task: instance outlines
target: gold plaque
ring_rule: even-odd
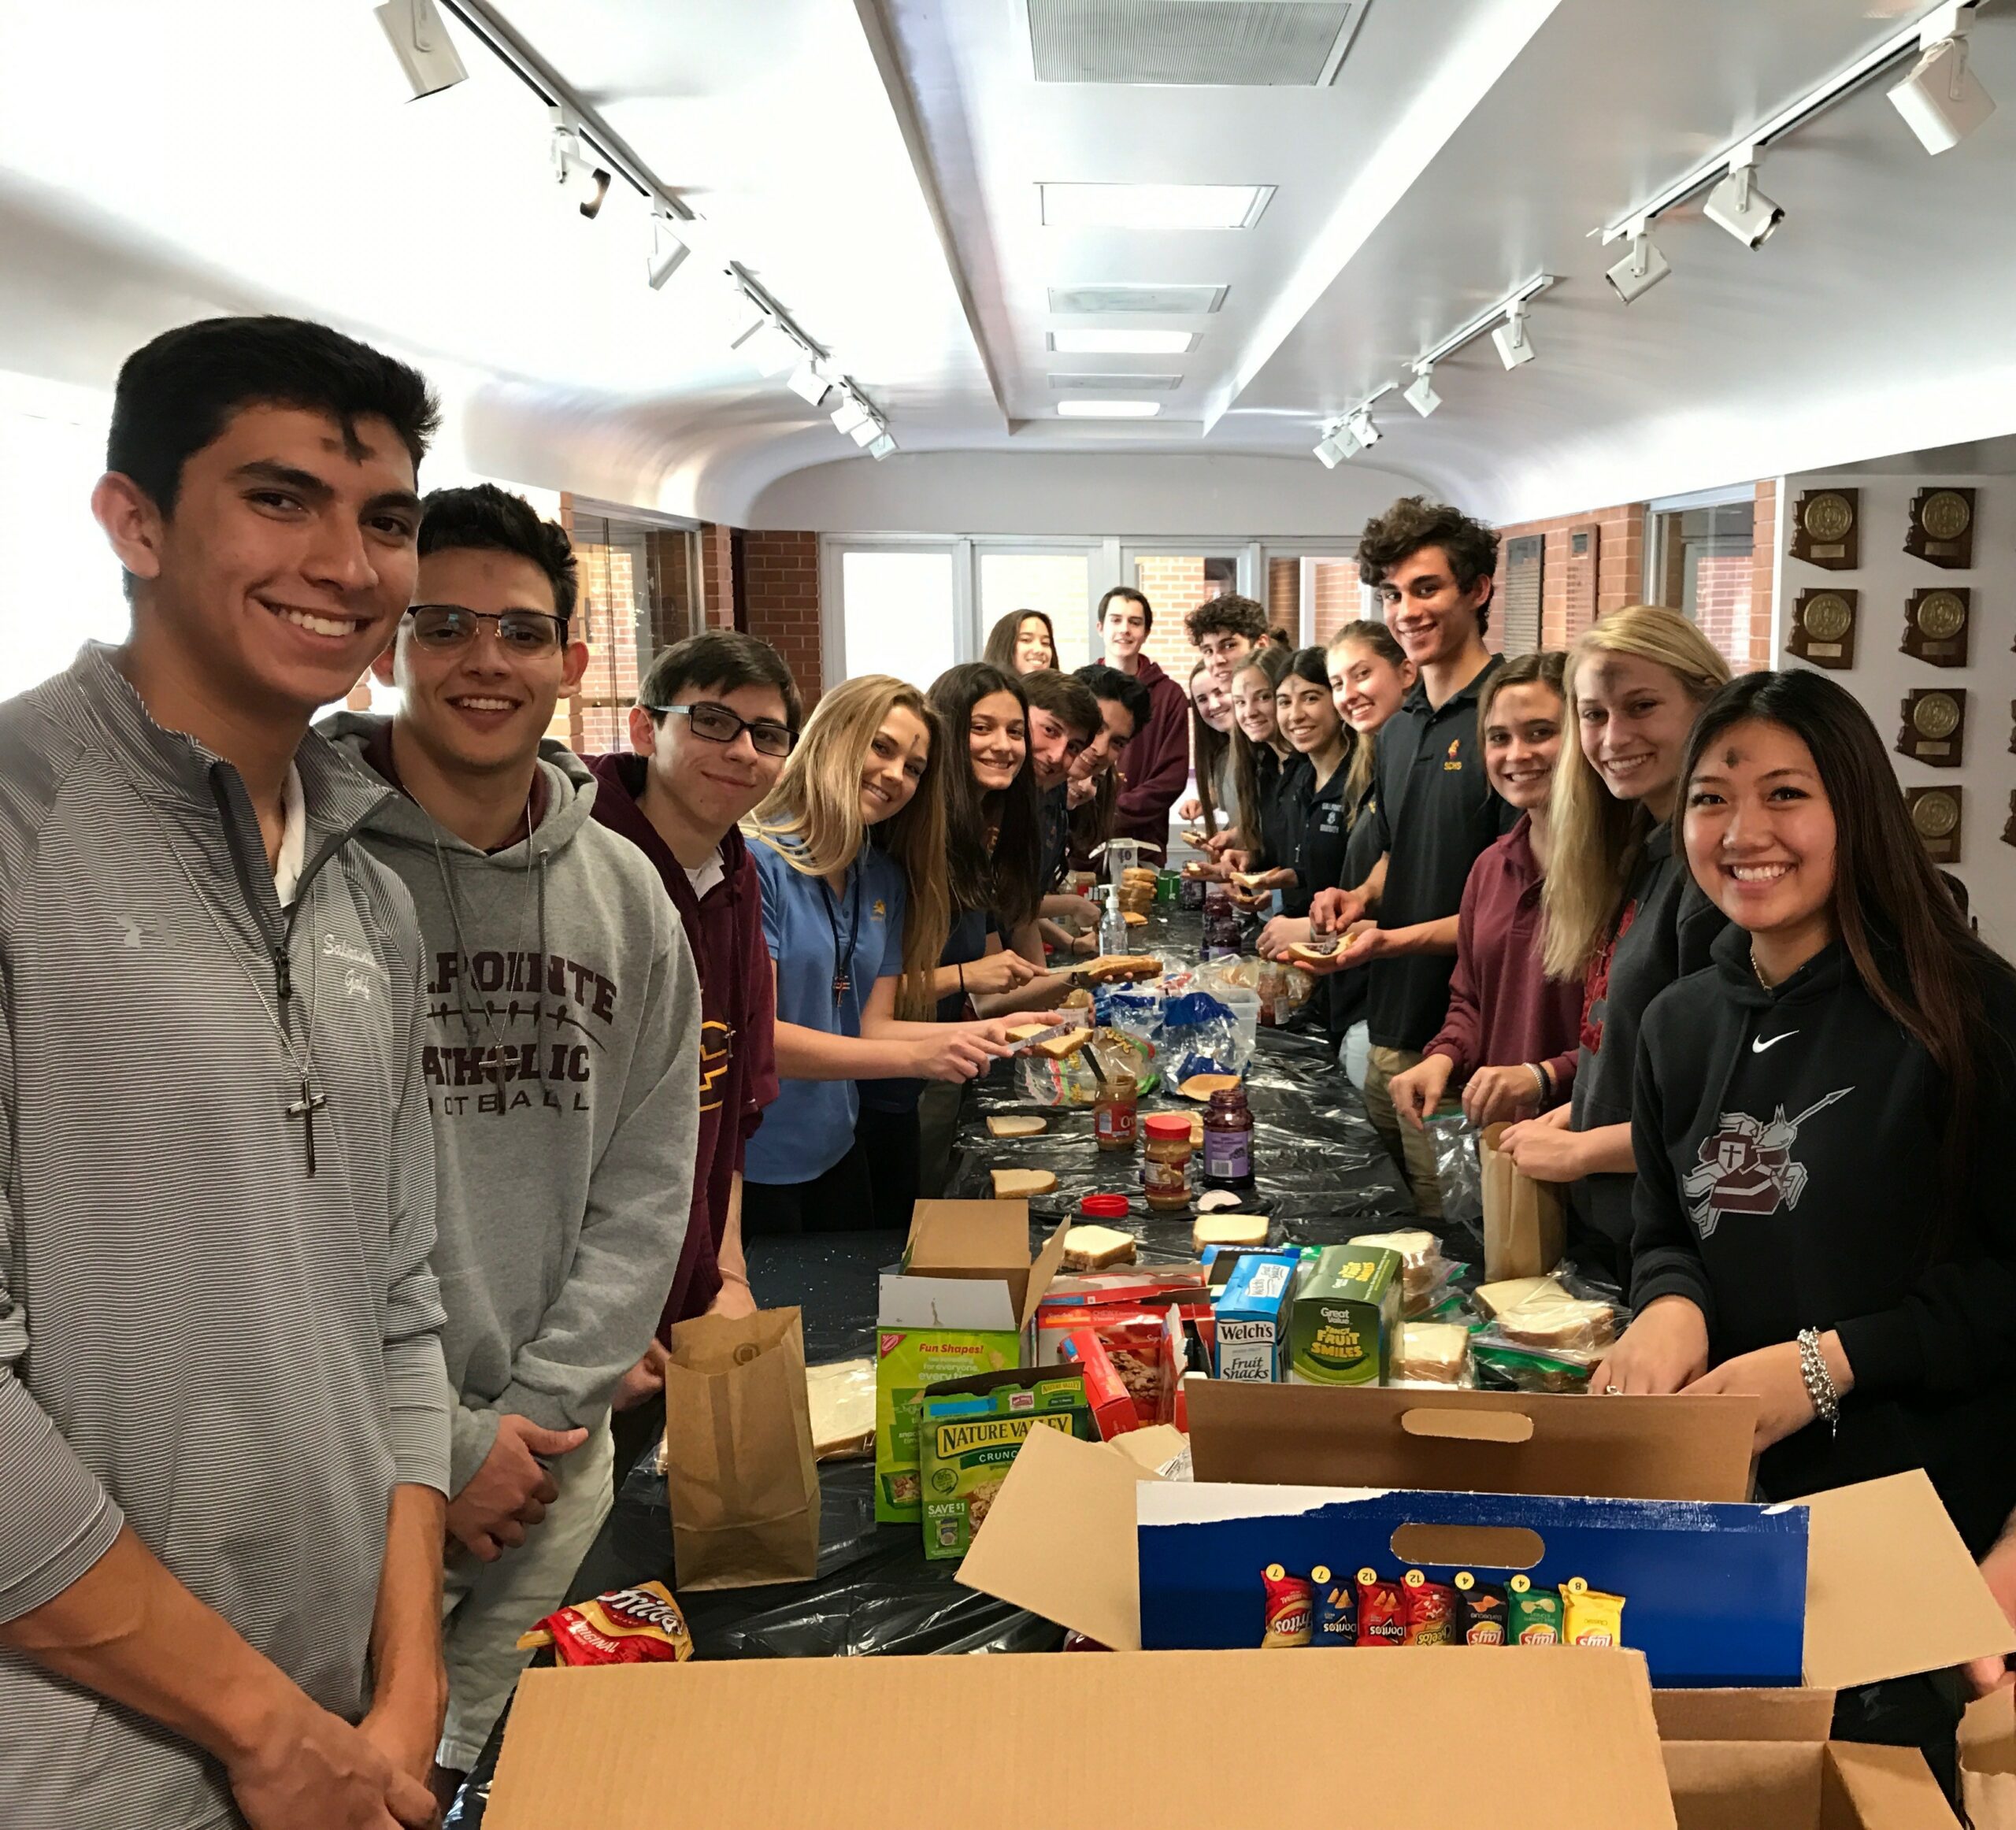
[[[1855,511],[1845,498],[1836,491],[1823,491],[1808,498],[1800,514],[1801,524],[1813,539],[1830,544],[1843,540],[1855,524]]]
[[[1957,787],[1934,787],[1907,789],[1906,799],[1909,818],[1933,861],[1942,863],[1957,861],[1959,857],[1962,817],[1962,791]]]
[[[1959,724],[1961,715],[1959,706],[1949,695],[1936,691],[1922,697],[1911,709],[1910,719],[1914,728],[1925,739],[1938,739],[1950,736]]]
[[[1836,670],[1854,666],[1858,594],[1855,590],[1827,587],[1799,591],[1796,599],[1786,643],[1788,652],[1818,666]]]
[[[1836,488],[1801,493],[1794,506],[1791,555],[1814,565],[1832,569],[1853,569],[1858,562],[1858,491],[1853,488]]]
[[[1800,624],[1810,639],[1834,643],[1847,634],[1855,620],[1847,602],[1838,592],[1820,591],[1807,599],[1800,613]]]
[[[1926,595],[1918,603],[1916,620],[1918,626],[1930,639],[1946,639],[1958,633],[1966,621],[1966,609],[1962,598],[1951,591],[1935,591]]]
[[[1955,541],[1966,532],[1973,518],[1972,504],[1966,498],[1953,490],[1940,490],[1926,498],[1921,513],[1921,523],[1928,535],[1940,541]]]
[[[1903,710],[1906,722],[1896,745],[1900,753],[1921,761],[1941,767],[1959,767],[1963,745],[1966,693],[1964,689],[1914,689],[1903,702]]]
[[[1899,646],[1902,651],[1937,666],[1952,668],[1967,665],[1972,587],[1930,587],[1913,592],[1907,599],[1905,630]]]
[[[1931,487],[1918,492],[1912,499],[1904,550],[1945,569],[1965,569],[1971,565],[1976,492],[1970,487]]]

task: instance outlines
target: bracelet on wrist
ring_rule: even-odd
[[[1827,1422],[1832,1435],[1837,1435],[1840,1414],[1839,1393],[1821,1350],[1818,1330],[1810,1328],[1801,1330],[1797,1338],[1802,1378],[1817,1419]]]
[[[1551,1090],[1547,1078],[1541,1064],[1530,1062],[1525,1065],[1535,1078],[1538,1098],[1543,1101],[1547,1098]]]

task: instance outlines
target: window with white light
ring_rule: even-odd
[[[91,491],[103,470],[109,396],[0,371],[0,698],[12,698],[67,668],[86,640],[122,641],[129,626],[120,568],[90,509]]]
[[[848,548],[839,555],[844,679],[873,673],[889,674],[925,688],[958,659],[958,607],[954,549],[950,546],[899,549]]]

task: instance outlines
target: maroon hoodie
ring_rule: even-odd
[[[1150,694],[1152,711],[1146,728],[1136,733],[1121,758],[1122,790],[1118,798],[1114,835],[1140,839],[1166,853],[1169,841],[1169,810],[1182,792],[1189,775],[1189,702],[1183,687],[1144,655],[1135,677]]]
[[[702,1095],[691,1219],[659,1328],[662,1340],[673,1324],[706,1312],[721,1285],[717,1254],[728,1213],[732,1177],[743,1166],[745,1143],[779,1091],[774,1051],[775,998],[772,963],[764,937],[759,879],[740,833],[732,828],[721,842],[722,880],[699,898],[684,869],[639,806],[648,765],[640,754],[618,753],[584,759],[598,784],[592,810],[595,820],[634,843],[658,871],[684,924],[702,984]]]

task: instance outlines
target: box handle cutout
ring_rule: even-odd
[[[1535,1428],[1530,1415],[1513,1410],[1476,1410],[1422,1408],[1405,1411],[1399,1420],[1404,1432],[1417,1436],[1518,1444],[1532,1439]]]
[[[1528,1528],[1406,1524],[1395,1528],[1389,1543],[1394,1556],[1405,1565],[1519,1570],[1535,1568],[1545,1557],[1545,1545],[1538,1534]]]

